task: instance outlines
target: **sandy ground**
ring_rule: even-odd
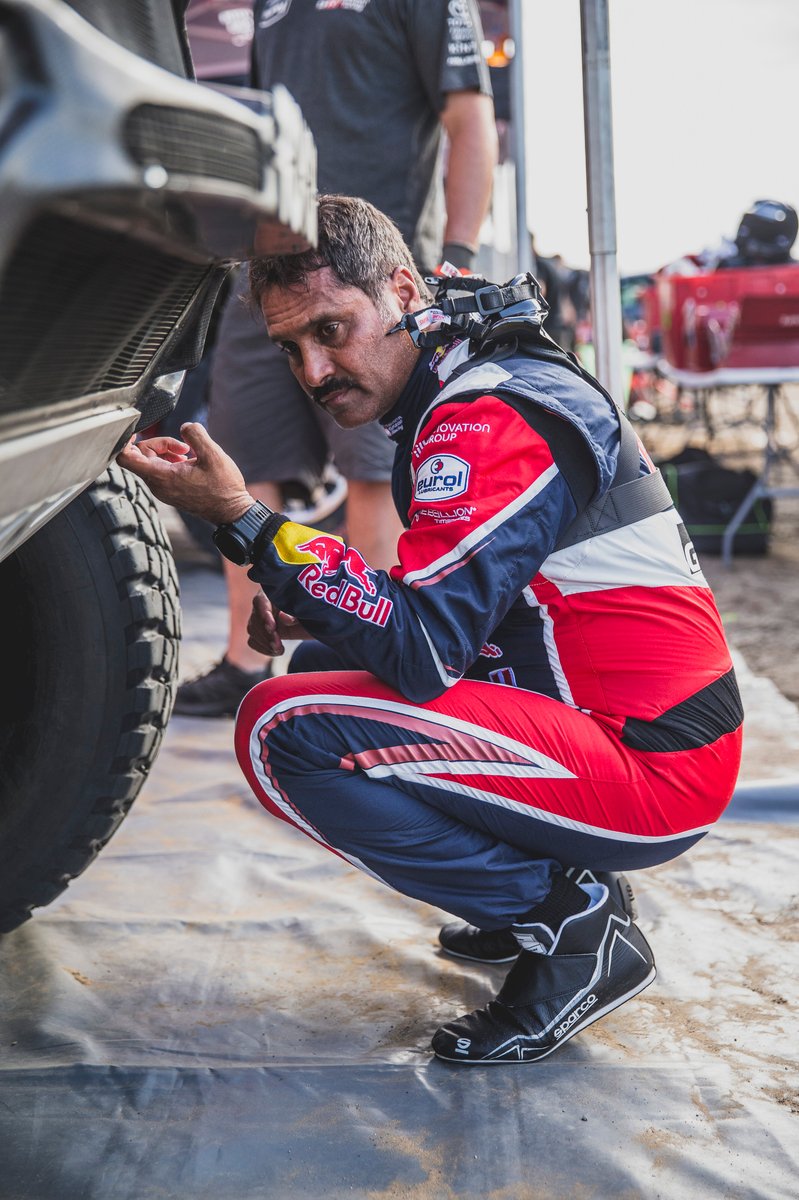
[[[777,501],[772,551],[764,558],[738,558],[728,568],[717,558],[705,555],[702,566],[714,591],[731,644],[747,665],[742,678],[746,718],[745,753],[742,778],[794,778],[799,796],[799,621],[799,503],[794,500]]]
[[[797,1200],[799,1092],[795,1058],[799,1017],[793,997],[799,945],[796,913],[799,827],[723,820],[689,855],[635,876],[642,930],[653,946],[660,972],[653,986],[534,1067],[460,1070],[430,1059],[429,1039],[439,1023],[485,1003],[500,986],[504,969],[447,959],[436,950],[437,929],[447,915],[390,891],[288,826],[266,818],[231,759],[232,722],[175,717],[146,789],[98,862],[31,922],[4,938],[0,972],[0,1196],[6,1200],[347,1200],[776,1200]],[[184,571],[188,645],[214,638],[220,614],[215,576]]]
[[[783,694],[795,703],[799,703],[799,523],[799,501],[792,499],[776,500],[776,515],[770,553],[763,558],[735,557],[728,568],[716,556],[703,556],[703,569],[714,591],[729,637],[745,657],[754,672],[771,678]]]
[[[607,1200],[608,1196],[640,1200],[797,1200],[799,1104],[797,1007],[799,824],[724,819],[687,855],[634,877],[642,931],[652,943],[660,972],[653,986],[534,1067],[461,1071],[430,1059],[429,1036],[442,1021],[486,1003],[501,983],[502,969],[449,960],[437,952],[436,932],[445,914],[392,892],[261,810],[232,759],[232,721],[174,718],[147,786],[117,835],[92,867],[49,907],[3,941],[0,980],[0,1200],[162,1200],[312,1200]],[[784,590],[797,587],[786,512],[767,561],[707,566],[739,648],[749,630],[747,655],[735,650],[747,710],[745,777],[799,775],[799,709],[779,689],[793,615]],[[184,609],[183,674],[188,674],[218,657],[226,623],[222,575],[198,563],[176,530]],[[752,598],[756,594],[776,640],[767,654]]]

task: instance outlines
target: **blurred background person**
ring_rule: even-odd
[[[569,292],[570,278],[572,273],[560,254],[549,256],[543,256],[536,250],[534,234],[530,238],[534,267],[534,273],[540,284],[549,308],[545,322],[545,327],[550,336],[565,350],[573,351],[575,347],[576,312]]]
[[[369,200],[395,220],[423,274],[429,274],[444,260],[463,271],[473,268],[481,229],[490,202],[497,138],[488,69],[483,57],[481,21],[474,0],[277,0],[255,0],[250,83],[261,90],[283,83],[298,102],[317,142],[319,192],[342,192]],[[341,431],[324,412],[312,406],[291,375],[284,355],[268,341],[261,317],[247,307],[247,273],[243,270],[223,310],[211,370],[207,424],[211,434],[241,466],[251,493],[272,508],[283,509],[285,488],[300,485],[312,495],[331,457],[347,482],[346,532],[373,567],[391,567],[401,525],[391,497],[390,478],[394,447],[376,423],[354,431]],[[229,620],[227,645],[223,657],[205,673],[180,685],[174,712],[197,716],[234,715],[243,694],[271,672],[271,664],[248,645],[246,627],[256,591],[245,570],[225,561]],[[441,169],[446,146],[446,175]]]

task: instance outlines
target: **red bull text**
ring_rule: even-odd
[[[370,601],[367,596],[376,597],[375,571],[367,565],[361,554],[354,548],[331,536],[322,534],[296,546],[297,551],[315,555],[317,561],[303,568],[298,575],[298,582],[311,596],[380,627],[385,626],[393,608],[393,602],[385,596]],[[326,579],[339,573],[342,568],[354,583],[345,579],[329,584]]]

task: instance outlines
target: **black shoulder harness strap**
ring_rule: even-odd
[[[588,502],[558,540],[554,550],[563,550],[593,537],[620,529],[673,507],[673,500],[659,470],[640,476],[640,458],[637,438],[626,416],[601,385],[575,359],[549,338],[541,328],[529,327],[522,332],[517,326],[506,343],[488,336],[475,357],[477,362],[507,357],[517,349],[533,358],[556,362],[577,374],[602,395],[617,414],[620,427],[620,446],[613,483],[604,494]],[[476,360],[470,360],[457,368],[453,375],[465,375]]]
[[[618,410],[620,429],[620,443],[616,471],[612,485],[600,498],[591,501],[567,528],[556,544],[555,550],[562,550],[598,535],[611,532],[673,507],[673,500],[658,469],[647,475],[640,475],[640,459],[637,439],[625,414]]]

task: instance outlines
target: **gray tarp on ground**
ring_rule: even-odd
[[[446,960],[434,950],[441,914],[391,893],[262,812],[240,779],[230,751],[232,723],[174,720],[151,781],[118,835],[86,874],[55,904],[0,943],[0,1197],[4,1200],[101,1200],[385,1197],[394,1200],[656,1197],[796,1198],[799,1193],[799,1019],[796,1007],[799,826],[729,821],[681,860],[636,877],[642,926],[652,941],[661,974],[652,988],[536,1066],[456,1068],[430,1060],[428,1038],[441,1020],[482,1003],[497,987],[502,970]],[[203,571],[184,574],[189,660],[215,645],[223,619],[218,581]]]

